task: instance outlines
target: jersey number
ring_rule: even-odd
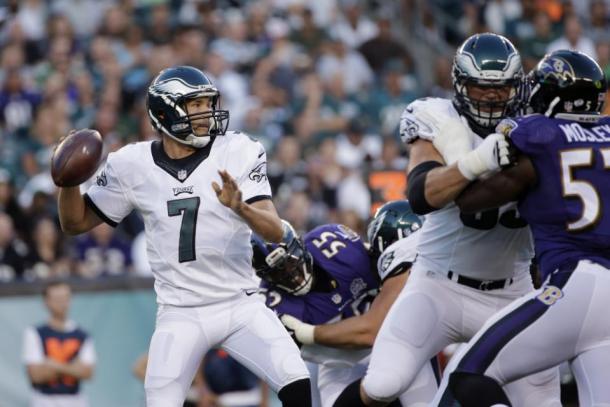
[[[494,228],[498,222],[503,226],[510,229],[514,229],[526,227],[527,223],[523,219],[519,217],[517,211],[513,209],[505,212],[499,217],[499,209],[496,208],[476,213],[468,214],[460,213],[460,219],[464,225],[479,230],[489,230]]]
[[[324,245],[331,239],[333,240],[329,243],[329,248],[321,249],[321,252],[329,259],[336,255],[339,251],[341,249],[346,247],[346,244],[338,240],[336,235],[334,233],[326,231],[326,232],[321,233],[319,239],[313,239],[313,243],[318,249]]]
[[[567,230],[573,232],[581,231],[595,225],[601,218],[601,204],[598,191],[589,181],[580,181],[573,179],[572,169],[577,168],[590,168],[594,166],[592,148],[580,148],[561,152],[560,156],[563,193],[562,194],[564,198],[573,197],[579,198],[582,202],[583,209],[580,218],[574,221],[567,223]],[[599,149],[603,159],[603,164],[605,169],[610,169],[610,148]]]
[[[179,263],[196,260],[195,249],[195,240],[197,216],[200,203],[200,197],[192,197],[190,198],[186,198],[168,201],[167,203],[168,209],[168,216],[172,217],[183,215],[182,220],[179,239]]]

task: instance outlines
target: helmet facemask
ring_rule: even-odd
[[[493,81],[489,80],[485,81],[472,78],[464,78],[456,80],[454,85],[456,98],[463,107],[462,113],[472,122],[476,123],[477,126],[489,132],[493,131],[495,127],[503,118],[515,115],[518,111],[522,104],[523,98],[523,84],[521,78],[508,80]],[[479,92],[484,93],[486,88],[494,92],[501,97],[494,99],[482,97],[477,97],[472,93]]]
[[[313,261],[311,255],[307,253],[300,239],[296,238],[287,244],[282,242],[274,247],[265,257],[265,266],[256,268],[256,274],[263,279],[272,285],[276,286],[295,296],[299,296],[307,294],[311,290],[313,283]]]

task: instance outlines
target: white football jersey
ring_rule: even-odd
[[[217,136],[213,142],[186,158],[173,160],[166,155],[160,142],[141,142],[128,145],[109,155],[104,169],[99,173],[96,183],[90,187],[85,198],[89,206],[108,223],[116,225],[134,209],[140,212],[144,220],[147,245],[147,254],[154,277],[158,303],[179,306],[195,306],[216,302],[230,297],[245,289],[256,289],[258,285],[251,266],[250,228],[237,214],[220,203],[211,185],[213,181],[223,185],[218,170],[226,170],[236,181],[243,194],[243,200],[248,203],[272,197],[266,174],[266,155],[263,146],[242,133],[228,132],[223,136]]]
[[[469,215],[461,214],[457,206],[452,203],[439,210],[427,214],[419,239],[417,260],[413,267],[413,271],[431,271],[445,273],[450,271],[479,280],[493,280],[504,279],[529,271],[530,262],[534,255],[533,244],[529,227],[519,218],[515,203],[506,204],[500,208]],[[405,110],[401,119],[401,137],[407,143],[415,141],[420,131],[425,133],[424,139],[432,141],[439,122],[444,117],[454,117],[459,115],[450,100],[437,98],[425,98],[413,102]],[[425,123],[410,113],[421,108],[435,118],[436,123]],[[475,134],[475,148],[484,140]]]

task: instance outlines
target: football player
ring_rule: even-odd
[[[540,269],[544,283],[540,289],[514,302],[486,323],[485,327],[476,335],[453,363],[449,384],[440,405],[452,406],[455,399],[467,406],[518,405],[504,395],[501,385],[566,361],[570,362],[578,386],[579,404],[583,406],[610,406],[610,332],[607,313],[610,308],[610,159],[610,117],[600,115],[606,95],[606,79],[598,64],[586,54],[562,49],[545,56],[528,76],[531,92],[528,105],[537,113],[501,123],[498,128],[510,137],[511,144],[517,149],[515,166],[485,180],[472,184],[457,200],[461,210],[469,212],[497,207],[511,201],[519,200],[519,211],[531,226]]]
[[[370,350],[388,311],[402,290],[415,255],[415,247],[422,220],[412,212],[408,201],[395,201],[384,204],[378,211],[368,227],[369,249],[358,235],[343,225],[330,224],[318,227],[308,233],[301,239],[291,232],[281,244],[267,243],[253,234],[253,265],[266,291],[267,305],[275,311],[300,345],[304,359],[318,364],[318,386],[322,406],[330,407],[346,386],[365,374]],[[419,384],[399,398],[404,405],[425,406],[436,391],[437,383],[431,363],[424,366],[417,379]],[[391,330],[397,327],[384,327]]]
[[[488,152],[502,152],[504,161],[508,160],[506,142],[498,135],[489,135],[503,117],[517,114],[523,103],[523,72],[519,53],[507,39],[499,35],[485,33],[471,36],[457,49],[452,68],[454,99],[427,98],[416,100],[407,106],[401,118],[400,129],[402,139],[411,146],[408,173],[408,196],[415,213],[427,214],[417,248],[418,257],[412,268],[409,280],[385,322],[402,328],[389,332],[383,347],[374,345],[368,371],[362,382],[360,394],[356,385],[350,387],[337,399],[338,407],[374,406],[386,405],[412,386],[416,376],[426,362],[448,345],[468,341],[495,312],[534,289],[529,271],[533,250],[530,232],[512,204],[479,213],[463,214],[453,201],[470,182],[479,175],[498,168],[496,161],[488,158]],[[507,390],[516,406],[560,406],[558,369],[552,369],[507,385]]]
[[[161,141],[149,141],[130,144],[109,155],[106,163],[96,182],[83,196],[77,187],[59,189],[59,209],[62,228],[66,233],[75,234],[86,232],[102,222],[115,226],[133,210],[138,210],[144,219],[148,257],[155,280],[158,308],[155,331],[151,340],[145,382],[146,406],[181,406],[202,357],[210,348],[219,345],[241,363],[267,382],[286,406],[310,406],[310,394],[308,372],[296,346],[280,322],[259,297],[247,294],[257,290],[258,284],[251,267],[251,229],[271,241],[281,241],[283,227],[270,198],[270,189],[266,175],[266,154],[261,144],[240,132],[227,131],[229,112],[219,108],[220,93],[202,71],[187,65],[165,69],[154,79],[148,90],[147,109],[152,124],[161,137]]]

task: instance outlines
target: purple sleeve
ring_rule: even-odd
[[[511,128],[508,133],[511,141],[516,148],[522,153],[529,155],[535,155],[545,150],[549,144],[553,141],[557,134],[555,126],[549,118],[541,115],[533,115],[515,119],[509,119],[509,125]]]

